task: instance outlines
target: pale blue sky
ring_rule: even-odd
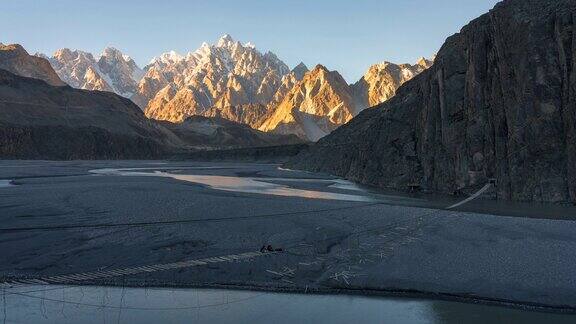
[[[262,51],[271,50],[292,67],[302,61],[310,67],[318,63],[339,71],[350,82],[356,82],[371,64],[386,60],[398,63],[413,62],[420,56],[430,56],[436,52],[447,37],[457,32],[469,21],[491,9],[498,1],[494,0],[252,0],[144,0],[136,1],[114,0],[82,1],[78,0],[0,0],[0,43],[21,43],[31,53],[38,51],[50,54],[59,48],[66,47],[98,53],[106,46],[114,46],[134,58],[142,67],[153,57],[172,49],[183,54],[199,47],[203,41],[213,43],[225,33],[242,42],[252,42]]]

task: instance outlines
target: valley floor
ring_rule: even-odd
[[[0,187],[0,275],[6,287],[27,283],[156,286],[234,287],[282,291],[417,295],[443,298],[549,307],[563,311],[576,311],[576,281],[574,276],[576,243],[576,210],[572,208],[498,204],[483,200],[463,206],[461,211],[438,208],[453,203],[449,197],[430,202],[421,197],[396,196],[368,190],[329,176],[283,169],[271,164],[214,163],[151,161],[1,161],[0,179],[12,181]],[[268,244],[283,251],[260,253],[261,246]]]

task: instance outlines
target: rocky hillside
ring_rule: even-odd
[[[490,12],[475,20],[447,40],[439,52],[433,66],[400,88],[395,97],[374,109],[367,109],[349,123],[318,142],[313,148],[292,161],[289,166],[336,174],[367,184],[404,190],[418,185],[422,190],[449,193],[473,190],[493,179],[497,182],[496,194],[503,199],[534,201],[576,202],[576,29],[574,19],[576,15],[576,1],[507,0],[499,4]]]
[[[141,158],[149,158],[158,157],[174,149],[180,142],[175,136],[154,122],[147,119],[139,108],[129,100],[108,92],[94,92],[66,87],[54,87],[40,80],[18,76],[7,71],[0,69],[0,158],[82,159]]]
[[[118,50],[108,46],[99,57],[95,58],[92,54],[78,50],[71,50],[66,48],[57,50],[51,58],[41,54],[36,55],[47,58],[59,77],[74,88],[114,92],[125,97],[131,97],[137,90],[139,81],[142,77],[144,73],[129,56],[124,55]]]
[[[23,76],[42,80],[53,86],[62,86],[66,85],[58,76],[51,67],[48,61],[43,58],[32,56],[30,56],[24,48],[17,44],[5,45],[0,42],[0,69],[8,71]]]
[[[303,143],[296,135],[285,136],[274,134],[266,133],[253,129],[246,125],[238,123],[222,118],[217,117],[191,116],[181,123],[161,122],[161,124],[173,132],[185,143],[185,147],[191,149],[225,149],[249,147],[260,147],[286,145]]]

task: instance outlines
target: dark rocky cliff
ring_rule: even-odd
[[[530,201],[576,202],[576,27],[576,0],[508,0],[499,4],[490,12],[473,21],[457,34],[447,39],[437,56],[434,66],[400,88],[396,96],[386,103],[367,110],[292,160],[290,166],[340,175],[367,184],[403,190],[417,184],[424,190],[448,193],[475,189],[493,178],[497,180],[497,195],[504,199]]]

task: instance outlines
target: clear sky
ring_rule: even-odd
[[[271,50],[292,67],[302,61],[310,67],[318,63],[339,71],[349,82],[356,82],[370,65],[384,60],[400,63],[412,63],[422,56],[430,56],[437,52],[444,40],[474,18],[486,12],[496,4],[496,0],[235,0],[97,0],[0,0],[0,43],[21,43],[31,54],[38,51],[49,54],[62,47],[80,49],[98,54],[107,46],[114,46],[134,58],[141,67],[153,57],[170,50],[184,54],[197,48],[204,42],[213,43],[225,33],[242,42],[253,42],[260,51]]]

